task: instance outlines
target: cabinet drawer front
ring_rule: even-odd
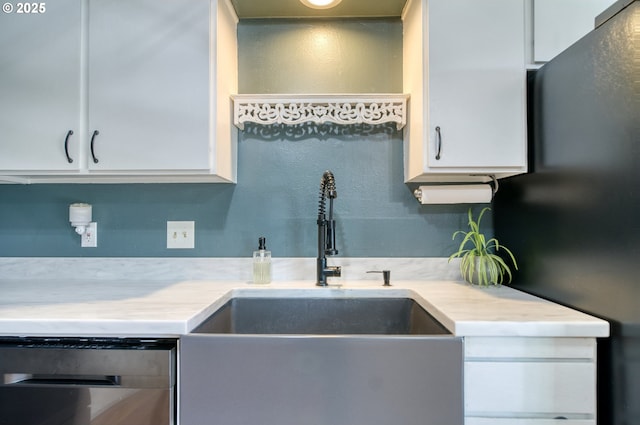
[[[540,419],[536,418],[532,419],[526,418],[522,419],[506,418],[465,418],[465,425],[596,425],[595,419],[570,419],[566,420],[562,419]]]
[[[483,337],[466,337],[465,342],[465,359],[569,359],[592,360],[596,359],[596,338],[547,338]]]
[[[540,362],[528,361],[524,362],[465,362],[465,411],[469,417],[479,413],[483,416],[498,412],[504,413],[552,415],[551,417],[578,414],[595,417],[596,372],[595,364],[591,362]]]

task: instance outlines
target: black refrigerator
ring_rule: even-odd
[[[611,325],[611,338],[598,340],[598,425],[640,425],[640,0],[621,0],[597,18],[594,30],[529,76],[529,173],[503,180],[493,202],[495,236],[514,251],[520,266],[513,283],[515,287],[607,320]]]

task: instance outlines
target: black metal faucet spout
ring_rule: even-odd
[[[335,242],[335,221],[333,218],[333,201],[337,196],[334,174],[330,171],[325,171],[320,182],[320,194],[317,223],[318,227],[318,246],[317,269],[317,286],[328,286],[327,277],[337,277],[341,276],[341,268],[338,266],[328,266],[326,257],[339,254]],[[329,201],[329,210],[327,216],[326,205],[327,198]]]

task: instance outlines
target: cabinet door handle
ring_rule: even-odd
[[[99,135],[99,131],[97,130],[95,130],[92,135],[90,144],[90,148],[92,157],[94,163],[97,164],[99,161],[95,154],[94,148],[94,144],[96,136]]]
[[[68,148],[69,140],[70,136],[74,134],[73,130],[69,130],[65,138],[64,146],[66,158],[67,158],[68,163],[73,163],[74,160],[70,157]]]
[[[435,158],[436,160],[440,160],[441,159],[442,141],[441,128],[438,126],[435,127],[436,135],[436,154]]]

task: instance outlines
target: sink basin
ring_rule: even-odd
[[[233,298],[195,329],[193,333],[250,334],[303,334],[326,335],[354,334],[375,335],[441,335],[450,333],[441,324],[412,299],[406,298],[250,298],[239,297]]]
[[[463,340],[451,334],[412,298],[375,298],[363,293],[353,297],[296,297],[272,292],[266,296],[253,292],[253,297],[232,297],[192,332],[180,337],[179,373],[180,377],[179,416],[181,425],[198,425],[216,423],[228,425],[298,425],[302,424],[325,425],[463,425]]]

